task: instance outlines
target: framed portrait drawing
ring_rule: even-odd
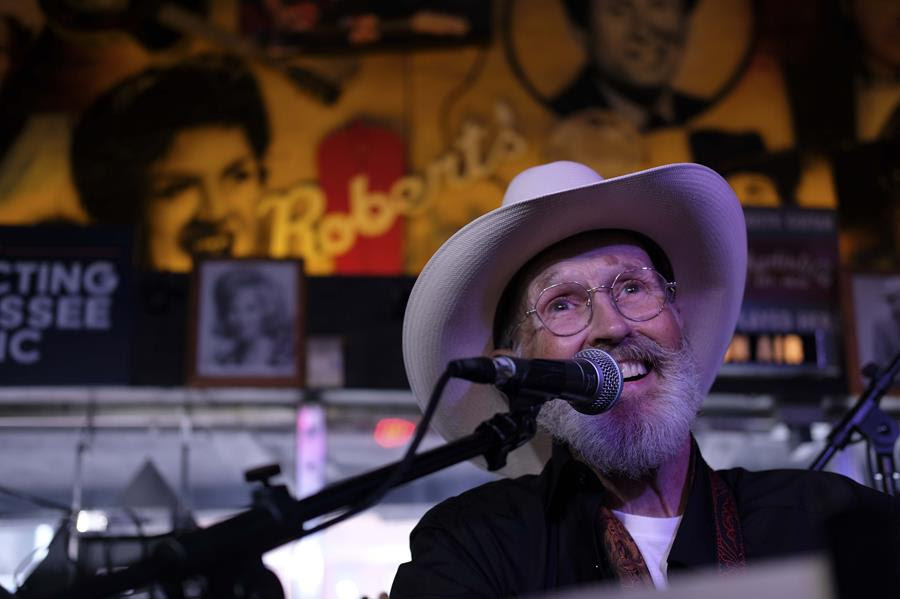
[[[886,368],[900,352],[900,272],[852,272],[845,275],[844,294],[845,315],[847,324],[846,346],[847,350],[848,383],[852,392],[859,393],[869,384],[860,371],[872,362],[882,369]],[[891,394],[900,394],[900,380],[896,380],[891,390]]]
[[[301,386],[304,382],[304,356],[305,285],[302,260],[205,258],[198,260],[195,266],[191,290],[192,306],[188,374],[189,383],[198,386]]]

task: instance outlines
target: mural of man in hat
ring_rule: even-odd
[[[560,115],[568,115],[587,108],[605,108],[615,110],[640,130],[680,123],[701,111],[707,105],[703,100],[672,90],[671,84],[681,63],[695,0],[563,0],[566,15],[586,53],[588,63],[572,82],[551,101],[552,108]]]
[[[73,133],[70,156],[74,181],[82,204],[94,222],[135,225],[141,235],[141,247],[145,263],[156,270],[190,271],[194,255],[245,256],[258,252],[259,236],[256,206],[264,191],[265,176],[264,159],[270,140],[268,118],[260,90],[250,69],[239,59],[223,55],[200,55],[166,67],[150,68],[118,84],[95,101],[81,117]]]
[[[864,513],[878,520],[878,536],[900,532],[900,502],[836,474],[785,470],[752,472],[739,468],[717,471],[707,465],[690,431],[695,417],[714,380],[734,330],[742,300],[747,266],[746,224],[737,198],[722,176],[699,164],[667,165],[606,180],[580,163],[556,162],[526,170],[511,181],[500,207],[463,227],[440,248],[424,268],[411,293],[404,322],[404,359],[412,390],[423,407],[449,360],[478,355],[511,355],[519,358],[570,359],[582,349],[603,349],[617,362],[625,382],[619,400],[604,414],[584,415],[559,398],[544,404],[538,417],[539,433],[534,440],[509,454],[504,478],[442,502],[427,513],[411,534],[412,559],[398,569],[390,597],[518,596],[605,580],[664,588],[675,573],[714,566],[729,572],[765,558],[824,549],[823,520],[836,512]],[[448,441],[471,433],[479,423],[508,408],[506,397],[492,385],[449,384],[432,424]]]

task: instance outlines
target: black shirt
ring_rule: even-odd
[[[391,592],[392,599],[408,597],[506,597],[616,578],[602,549],[597,522],[598,509],[604,497],[604,488],[590,469],[572,458],[567,449],[557,445],[543,473],[488,483],[439,504],[427,512],[411,534],[412,560],[399,567]],[[877,523],[877,529],[859,534],[887,535],[894,544],[900,534],[900,501],[835,474],[793,470],[754,472],[736,468],[717,472],[733,492],[737,504],[748,565],[763,558],[822,551],[829,545],[826,524],[836,514],[860,513]],[[685,511],[668,558],[668,575],[716,564],[716,541],[708,470],[698,451]]]

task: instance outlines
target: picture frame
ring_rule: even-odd
[[[845,324],[845,341],[848,387],[853,394],[860,394],[869,383],[861,372],[868,364],[873,363],[881,369],[887,367],[900,350],[900,271],[849,271],[844,274],[842,287]],[[900,380],[890,389],[889,394],[900,395]]]
[[[195,263],[191,285],[191,308],[189,324],[188,383],[193,386],[225,386],[302,387],[305,382],[305,278],[302,259],[240,258],[198,258]]]

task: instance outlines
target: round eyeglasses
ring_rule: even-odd
[[[566,282],[554,284],[542,290],[533,306],[525,314],[525,319],[533,313],[552,334],[559,336],[569,336],[577,334],[589,326],[593,314],[592,299],[594,293],[601,290],[609,290],[617,312],[627,319],[640,322],[649,320],[658,315],[675,296],[676,283],[668,281],[653,268],[644,267],[624,271],[618,274],[610,284],[589,288],[578,282]]]

